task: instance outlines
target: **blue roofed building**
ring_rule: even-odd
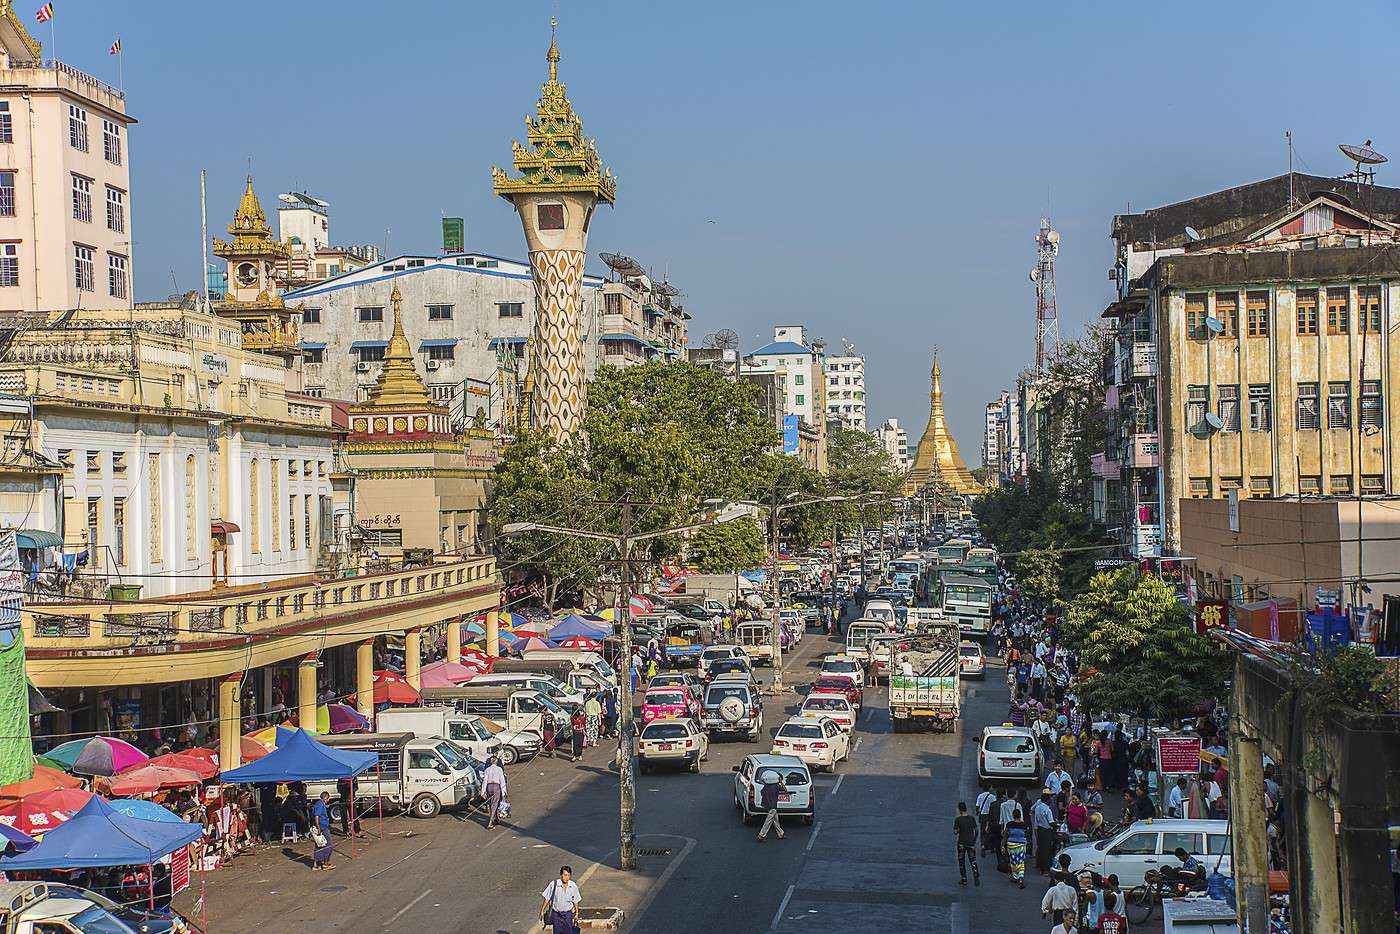
[[[821,341],[808,342],[805,327],[797,325],[775,326],[773,341],[745,355],[742,370],[745,376],[776,375],[783,387],[782,412],[784,419],[784,452],[800,457],[808,466],[824,474],[827,470],[826,455],[827,423],[826,402],[825,347]]]

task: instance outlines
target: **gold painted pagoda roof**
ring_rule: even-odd
[[[509,199],[514,194],[544,192],[587,193],[610,204],[616,199],[616,180],[611,171],[602,167],[595,141],[584,136],[581,121],[574,112],[564,84],[557,77],[560,56],[554,35],[555,23],[551,20],[551,43],[547,56],[549,75],[537,104],[537,117],[526,117],[528,148],[512,139],[514,168],[522,177],[512,178],[501,168],[492,166],[494,193]]]
[[[290,255],[290,246],[273,238],[266,214],[254,190],[252,176],[248,175],[246,188],[228,231],[234,237],[232,241],[214,240],[214,254],[227,259],[265,257],[273,259],[287,259]]]
[[[353,407],[353,411],[394,410],[427,410],[435,412],[446,412],[444,408],[435,402],[414,365],[411,347],[403,329],[401,313],[402,297],[396,281],[391,294],[393,313],[393,332],[386,349],[384,361],[376,384],[371,391],[368,401],[362,406]]]
[[[941,371],[935,350],[931,375],[930,410],[929,421],[917,448],[914,464],[906,480],[905,494],[917,494],[935,481],[941,481],[960,494],[975,495],[984,492],[984,488],[972,475],[960,456],[956,442],[948,428],[944,414],[941,383]]]

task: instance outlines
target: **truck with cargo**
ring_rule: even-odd
[[[454,687],[424,688],[421,693],[423,706],[447,706],[462,714],[476,714],[521,736],[532,744],[530,749],[521,749],[518,758],[525,758],[538,752],[543,742],[545,726],[550,724],[559,743],[571,734],[571,715],[552,700],[548,695],[512,684],[474,685],[470,683]],[[503,757],[509,757],[511,746],[502,749]]]
[[[667,661],[670,667],[683,667],[692,668],[697,666],[701,655],[710,641],[709,624],[687,619],[669,622],[665,629],[666,644],[665,649]]]
[[[505,757],[504,746],[514,738],[506,735],[509,731],[493,735],[480,716],[461,714],[449,707],[434,706],[430,707],[393,707],[382,710],[376,715],[376,729],[385,733],[412,732],[418,739],[443,738],[471,754],[474,758],[483,761],[494,755]]]
[[[750,622],[741,624],[736,629],[736,643],[746,651],[752,665],[772,665],[774,661],[772,644],[773,632],[771,624],[766,622]]]
[[[952,731],[960,713],[959,668],[959,633],[955,623],[947,621],[922,634],[906,636],[888,647],[892,657],[888,696],[889,711],[894,732],[913,732],[931,729],[940,732]],[[906,661],[913,675],[903,674]]]
[[[492,666],[492,674],[512,674],[535,673],[548,675],[565,686],[575,691],[590,692],[616,689],[616,676],[598,653],[582,650],[558,649],[542,649],[525,653],[524,657],[519,659],[496,659]]]
[[[395,733],[344,734],[319,737],[318,741],[332,748],[376,753],[376,765],[355,778],[355,796],[357,801],[375,802],[380,800],[420,818],[435,817],[446,807],[473,802],[479,795],[476,773],[460,750],[444,738],[419,739],[411,732]],[[338,788],[334,778],[305,781],[307,797],[313,800],[324,791],[332,796],[333,821],[339,817]]]

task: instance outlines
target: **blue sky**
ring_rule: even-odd
[[[249,159],[266,208],[294,186],[330,201],[336,242],[376,242],[398,252],[436,249],[442,214],[465,216],[468,248],[521,256],[523,241],[510,206],[490,194],[490,166],[504,163],[544,80],[549,15],[560,16],[561,75],[587,130],[620,180],[618,206],[592,224],[590,267],[601,249],[627,252],[686,290],[696,343],[709,331],[731,326],[751,348],[777,324],[804,323],[836,346],[844,336],[866,355],[871,425],[895,415],[918,437],[927,417],[928,353],[940,345],[949,418],[968,463],[979,461],[982,404],[1013,381],[1033,352],[1033,234],[1046,210],[1063,236],[1058,269],[1060,327],[1067,336],[1098,315],[1110,297],[1110,216],[1284,172],[1284,129],[1293,130],[1299,169],[1328,175],[1347,171],[1335,145],[1369,138],[1400,161],[1388,53],[1400,36],[1400,6],[1363,0],[1327,12],[1313,3],[1045,3],[622,2],[207,3],[58,0],[57,55],[102,79],[117,80],[108,45],[120,34],[131,110],[140,122],[130,137],[137,292],[144,300],[195,287],[199,270],[198,169],[209,170],[210,232],[221,235],[238,199]],[[38,0],[20,0],[16,10],[31,23]],[[1378,182],[1400,184],[1400,170],[1383,166]],[[47,26],[33,29],[51,55]]]

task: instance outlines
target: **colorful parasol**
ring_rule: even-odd
[[[0,852],[5,854],[23,852],[33,848],[39,842],[31,836],[0,822],[0,842],[4,845],[0,848]]]
[[[551,648],[551,644],[545,640],[535,635],[524,640],[517,648],[522,652],[533,651]]]
[[[316,731],[324,735],[362,731],[370,729],[369,720],[353,707],[342,702],[318,707]]]
[[[75,788],[60,788],[29,795],[22,799],[0,802],[0,823],[32,836],[46,832],[66,821],[93,797],[93,793]]]
[[[590,651],[600,651],[602,647],[602,641],[582,636],[571,636],[559,642],[558,646],[562,648],[568,648],[585,650]]]
[[[83,781],[54,767],[36,764],[32,778],[0,787],[0,800],[17,800],[36,793],[61,788],[74,788],[81,787]]]
[[[389,679],[380,679],[377,672],[374,684],[374,704],[417,704],[420,699],[419,693],[415,689],[399,676]]]
[[[139,768],[150,766],[180,769],[193,772],[201,779],[213,778],[219,771],[218,757],[209,750],[191,749],[186,751],[171,753],[155,757]],[[131,773],[126,771],[123,775]]]
[[[195,786],[201,784],[201,777],[197,772],[187,769],[147,764],[128,771],[104,781],[111,795],[123,797],[154,792],[162,789]]]
[[[444,659],[423,666],[420,672],[420,683],[423,688],[436,687],[450,687],[466,683],[484,670],[475,663],[467,664],[452,663]]]
[[[257,760],[269,754],[272,750],[271,741],[263,742],[248,735],[240,737],[240,756],[241,762],[246,763]]]
[[[88,739],[74,740],[63,744],[46,753],[44,758],[60,764],[68,771],[75,774],[94,776],[109,776],[148,761],[146,754],[128,742],[114,737],[99,736]]]

